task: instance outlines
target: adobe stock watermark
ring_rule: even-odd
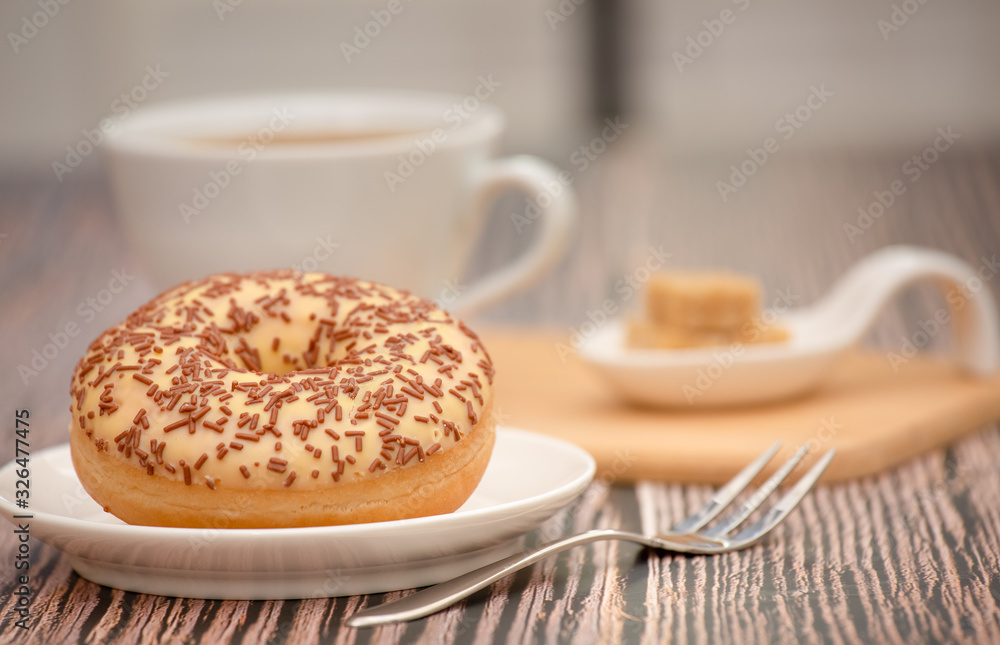
[[[232,13],[243,4],[243,0],[213,0],[212,5],[220,22],[224,21],[228,14]]]
[[[693,382],[682,386],[681,390],[688,404],[692,404],[698,398],[702,396],[735,365],[746,352],[747,343],[736,342],[713,351],[712,360],[707,366],[698,369]],[[751,344],[761,337],[760,336],[777,323],[781,315],[788,311],[792,304],[800,300],[800,296],[788,290],[777,289],[775,297],[770,306],[741,327],[740,332]]]
[[[901,179],[894,179],[885,190],[876,190],[873,194],[876,199],[865,206],[858,206],[858,215],[853,222],[845,222],[842,227],[849,242],[854,243],[856,239],[868,231],[896,202],[896,198],[906,193],[908,185]],[[961,134],[955,133],[950,125],[945,128],[938,128],[936,137],[932,143],[903,163],[901,169],[902,174],[912,183],[917,182],[941,157],[948,150],[961,138]]]
[[[169,77],[170,73],[162,70],[159,64],[146,66],[143,78],[126,92],[124,92],[111,102],[110,111],[115,116],[102,119],[96,128],[81,130],[82,137],[75,143],[66,145],[66,155],[62,161],[53,161],[52,167],[57,180],[62,182],[64,177],[82,164],[84,160],[93,153],[131,112],[147,99],[149,95],[161,85],[164,79]]]
[[[747,158],[738,164],[730,165],[731,172],[728,181],[716,180],[716,187],[723,202],[727,202],[731,196],[735,194],[746,185],[750,177],[754,176],[782,146],[777,136],[768,136],[759,147],[746,149]],[[792,139],[806,123],[810,121],[817,112],[821,110],[834,95],[832,91],[826,89],[825,84],[811,86],[809,95],[800,105],[777,120],[774,125],[775,132],[784,142]]]
[[[474,90],[460,101],[445,109],[441,116],[443,124],[449,126],[436,128],[414,139],[412,147],[409,153],[398,155],[395,171],[385,171],[384,176],[387,187],[393,192],[408,179],[435,153],[439,146],[446,142],[451,132],[456,130],[469,120],[485,101],[491,97],[502,84],[494,79],[492,73],[485,76],[480,75]]]
[[[306,273],[316,271],[322,263],[330,259],[336,249],[340,248],[341,244],[331,240],[331,235],[323,237],[317,236],[315,239],[316,244],[311,254],[306,256],[298,263],[291,266],[292,269],[300,273]]]
[[[703,28],[694,35],[689,35],[686,39],[684,48],[680,51],[675,50],[672,55],[675,65],[680,73],[684,72],[686,66],[690,66],[697,59],[717,41],[729,26],[735,23],[739,13],[729,8],[725,8],[714,18],[706,19],[702,21]],[[750,6],[750,0],[731,0],[741,13]]]
[[[339,42],[340,50],[348,64],[358,56],[393,22],[394,18],[404,11],[405,6],[401,0],[389,0],[383,9],[374,9],[370,11],[371,18],[362,25],[355,26],[353,32],[353,38],[351,42],[343,41]]]
[[[343,245],[333,240],[331,235],[317,236],[314,239],[315,244],[312,250],[296,262],[292,263],[286,267],[300,273],[310,273],[319,270],[322,265],[334,256],[335,251]],[[259,321],[279,315],[267,310],[257,303],[244,307],[249,319],[254,317]],[[295,444],[285,449],[296,450]]]
[[[456,303],[468,287],[457,278],[451,278],[444,281],[443,286],[437,298],[433,302],[438,308],[446,311],[450,311],[451,307]]]
[[[820,451],[827,445],[834,440],[841,430],[845,427],[842,423],[838,423],[834,416],[826,417],[820,419],[819,426],[815,434],[806,444],[808,447],[806,453],[808,455]]]
[[[897,32],[909,22],[910,18],[916,14],[922,6],[926,5],[927,0],[903,0],[900,4],[894,3],[891,6],[891,10],[887,18],[880,18],[876,21],[876,25],[884,41],[888,42],[891,35]]]
[[[946,307],[938,308],[930,318],[918,320],[917,325],[918,329],[908,336],[901,336],[899,350],[887,352],[886,357],[894,373],[898,373],[901,366],[907,363],[922,349],[928,346],[932,341],[953,319],[955,315],[964,310],[971,299],[991,282],[1000,270],[1000,258],[995,253],[989,258],[982,256],[975,275],[968,278],[966,282],[950,289],[945,295]]]
[[[629,449],[616,449],[614,453],[614,458],[611,464],[607,467],[601,469],[595,476],[594,481],[610,486],[619,481],[632,469],[639,459],[638,455],[634,453]]]
[[[648,247],[646,258],[638,267],[615,282],[613,291],[620,296],[616,299],[609,298],[604,300],[599,308],[585,311],[586,320],[577,326],[572,326],[568,329],[567,342],[558,341],[554,347],[561,361],[565,363],[567,358],[582,347],[610,320],[621,311],[622,307],[639,293],[643,285],[651,278],[652,274],[663,268],[672,254],[664,250],[662,244],[658,247]]]
[[[60,499],[67,514],[75,512],[77,506],[88,502],[95,503],[85,489],[78,480],[76,486],[71,492],[69,488],[61,488]]]
[[[253,162],[257,157],[274,139],[277,134],[283,131],[296,116],[286,107],[273,109],[269,122],[255,133],[242,140],[236,147],[236,157],[229,159],[222,168],[209,172],[205,182],[202,186],[193,188],[191,201],[178,203],[179,213],[186,225],[190,224],[193,217],[201,214],[242,172],[245,164]]]
[[[570,186],[576,181],[576,176],[569,171],[561,171],[553,181],[543,182],[543,188],[538,194],[526,198],[524,211],[519,213],[510,213],[510,218],[517,233],[520,234],[540,217],[541,213]],[[605,118],[604,127],[599,134],[572,152],[568,158],[577,176],[585,172],[630,125],[622,121],[620,117],[613,118]]]
[[[15,55],[19,54],[20,50],[39,34],[60,12],[64,6],[68,5],[71,0],[37,0],[36,4],[39,9],[29,16],[23,16],[17,31],[8,31],[7,36]]]
[[[80,335],[84,325],[93,322],[102,311],[136,278],[127,272],[126,268],[111,271],[111,277],[106,286],[79,303],[75,309],[76,317],[57,330],[48,334],[48,342],[40,347],[32,348],[29,361],[17,365],[18,375],[24,385],[28,385],[32,378],[36,377],[69,345],[70,339]]]
[[[566,22],[586,0],[559,0],[555,10],[548,9],[543,13],[549,26],[550,31],[554,32],[560,24]]]
[[[438,492],[438,487],[436,483],[430,482],[418,486],[410,490],[406,499],[402,501],[408,509],[421,509],[427,500],[431,499],[437,496]],[[500,406],[496,406],[489,414],[489,416],[484,415],[479,423],[490,421],[496,427],[502,426],[510,418],[510,414]]]

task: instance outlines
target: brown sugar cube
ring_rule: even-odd
[[[728,333],[700,330],[688,330],[675,327],[664,327],[657,325],[646,319],[638,318],[628,321],[626,345],[631,348],[640,349],[673,349],[699,347],[729,344]]]
[[[651,279],[646,292],[646,308],[649,319],[657,325],[681,329],[733,331],[750,322],[757,313],[761,296],[761,286],[755,278],[723,271],[671,273],[656,274]]]
[[[628,321],[626,345],[631,348],[640,349],[675,349],[731,345],[735,343],[750,344],[781,342],[789,339],[789,332],[783,327],[776,325],[767,326],[748,323],[734,330],[724,331],[704,329],[692,330],[659,326],[646,319],[635,318]]]

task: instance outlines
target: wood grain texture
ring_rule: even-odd
[[[833,447],[838,455],[825,472],[823,481],[837,481],[878,473],[930,449],[939,447],[1000,418],[1000,374],[984,379],[964,377],[950,361],[915,356],[897,367],[890,365],[883,353],[868,351],[846,355],[819,392],[769,404],[724,408],[676,408],[667,410],[628,406],[606,385],[599,372],[576,357],[560,354],[558,336],[524,331],[483,330],[482,335],[497,363],[497,411],[504,423],[549,434],[584,447],[595,459],[599,468],[615,473],[619,482],[646,480],[723,484],[777,440],[783,442],[782,450],[761,475],[771,474],[803,444],[812,452],[799,468],[802,473],[810,461]]]
[[[78,577],[54,548],[32,541],[30,630],[13,627],[15,539],[10,526],[0,528],[0,642],[37,643],[565,643],[996,643],[1000,638],[1000,430],[989,424],[966,438],[879,475],[818,488],[763,545],[714,559],[643,552],[622,543],[601,543],[568,552],[501,581],[446,612],[412,623],[369,630],[344,629],[343,620],[357,609],[397,595],[267,602],[211,601],[144,596],[101,587]],[[485,323],[555,327],[567,339],[609,297],[623,310],[635,304],[614,286],[646,260],[650,246],[663,246],[675,266],[724,266],[761,275],[770,293],[786,288],[806,303],[825,291],[848,265],[886,243],[922,244],[954,252],[974,265],[1000,251],[1000,150],[952,149],[859,237],[848,238],[842,226],[894,178],[912,150],[861,156],[841,154],[808,159],[783,151],[732,200],[722,204],[713,185],[732,160],[667,160],[643,150],[639,141],[612,149],[574,183],[582,190],[583,219],[571,254],[545,282],[491,312]],[[0,321],[4,425],[1,460],[14,456],[8,421],[18,407],[31,409],[33,450],[65,441],[67,374],[88,340],[154,294],[121,242],[101,180],[80,170],[60,186],[19,180],[0,185],[0,293],[5,304]],[[695,509],[712,494],[708,486],[643,482],[627,485],[606,468],[578,501],[528,537],[532,544],[591,527],[661,530]],[[884,315],[868,344],[893,350],[942,304],[933,292],[916,288]],[[532,231],[517,235],[503,209],[486,231],[472,275],[480,274],[526,244]],[[83,331],[25,386],[16,369],[70,320]],[[90,321],[77,310],[122,268],[138,276]],[[933,340],[931,351],[946,348],[951,340],[945,334]],[[519,198],[504,208],[523,207]]]

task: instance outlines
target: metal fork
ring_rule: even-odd
[[[711,528],[701,530],[731,504],[781,448],[778,441],[715,493],[706,505],[665,533],[653,536],[615,530],[594,530],[548,543],[533,550],[513,555],[489,565],[395,601],[361,610],[348,619],[347,624],[353,627],[365,627],[421,618],[446,608],[500,579],[550,556],[574,547],[602,540],[624,540],[652,548],[691,554],[720,554],[744,548],[761,539],[776,526],[794,509],[816,482],[836,452],[831,449],[768,511],[757,521],[734,535],[733,531],[748,518],[783,481],[808,452],[808,445],[804,445],[787,461],[740,507]]]

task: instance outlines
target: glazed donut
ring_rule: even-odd
[[[453,512],[472,494],[486,467],[495,440],[492,407],[494,367],[477,334],[432,303],[403,291],[350,278],[284,270],[246,274],[221,274],[180,285],[158,296],[95,339],[73,374],[70,431],[72,462],[85,489],[105,510],[131,524],[180,527],[253,528],[329,525],[401,519]]]

